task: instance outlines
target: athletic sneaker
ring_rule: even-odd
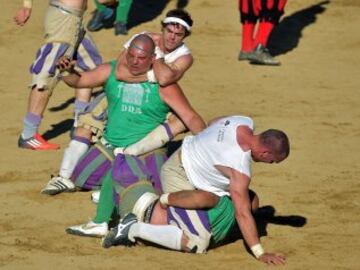
[[[101,11],[96,10],[93,15],[93,16],[90,20],[87,25],[88,30],[93,32],[94,31],[98,31],[103,28],[106,28],[110,27],[113,21],[114,17],[114,10],[111,8],[106,8],[105,10]]]
[[[100,197],[100,190],[95,190],[97,191],[93,191],[91,195],[91,201],[96,204],[98,204]]]
[[[267,65],[276,66],[280,65],[280,61],[279,61],[270,55],[269,50],[263,46],[264,45],[259,44],[254,51],[254,55],[251,57],[250,62],[252,64],[263,65]]]
[[[249,52],[240,51],[239,56],[238,54],[238,59],[239,61],[248,60],[252,60],[254,57],[254,53],[253,51]]]
[[[105,222],[99,224],[92,221],[87,222],[89,223],[68,227],[65,231],[67,232],[66,233],[80,236],[97,237],[104,237],[108,232],[108,224]]]
[[[18,147],[21,148],[35,150],[56,150],[60,148],[61,147],[57,144],[50,143],[45,140],[40,134],[36,133],[35,132],[34,136],[27,139],[23,139],[21,135],[20,136],[18,142]]]
[[[114,25],[114,29],[115,35],[127,35],[128,33],[127,29],[126,24],[125,24],[121,22],[116,22]]]
[[[111,230],[106,236],[103,240],[102,245],[104,248],[108,248],[112,246],[120,245],[129,246],[134,244],[135,243],[128,238],[129,231],[132,225],[136,223],[137,223],[137,218],[134,214],[130,213],[124,217],[117,226],[112,229]]]
[[[74,192],[75,190],[75,186],[73,182],[69,179],[59,176],[52,176],[52,177],[44,189],[41,190],[41,193],[44,194],[51,195],[55,195],[62,192]]]

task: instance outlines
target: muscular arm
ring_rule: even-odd
[[[249,196],[249,188],[250,178],[244,174],[230,168],[230,195],[234,205],[235,211],[235,217],[240,229],[246,243],[250,248],[260,243],[256,226],[255,221],[252,215],[251,210],[251,204]],[[285,257],[280,254],[266,253],[266,252],[258,257],[259,260],[269,265],[281,265],[285,264]]]
[[[196,134],[203,130],[206,126],[205,122],[201,117],[192,107],[184,94],[181,89],[177,84],[173,84],[165,87],[160,87],[160,95],[163,101],[169,105],[180,118],[189,130],[194,134]]]
[[[161,86],[166,86],[176,82],[181,79],[181,78],[186,71],[190,68],[193,62],[193,57],[189,54],[190,55],[185,55],[180,57],[172,63],[171,64],[167,64],[164,62],[164,58],[157,59],[153,64],[153,68],[155,76],[158,82]]]
[[[62,78],[65,83],[71,87],[78,88],[91,88],[101,86],[105,83],[111,72],[111,65],[109,64],[103,64],[92,70],[80,73],[81,77],[77,74],[73,73],[71,73],[67,76],[63,76]]]
[[[180,191],[172,193],[169,194],[168,199],[168,205],[178,207],[189,209],[195,209],[210,208],[215,207],[219,200],[219,197],[212,193],[200,190],[183,190],[185,191]]]
[[[260,241],[256,226],[255,221],[252,215],[248,187],[250,182],[250,178],[244,174],[230,168],[230,187],[229,189],[231,198],[233,202],[235,210],[235,217],[245,240],[249,247],[261,242]]]

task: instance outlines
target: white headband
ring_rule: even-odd
[[[188,23],[181,19],[176,17],[166,17],[163,21],[164,24],[173,23],[177,23],[181,25],[186,28],[186,30],[190,32],[191,31],[191,27]]]

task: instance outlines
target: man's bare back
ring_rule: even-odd
[[[72,8],[80,9],[82,10],[86,10],[87,6],[87,0],[57,0],[61,3]]]

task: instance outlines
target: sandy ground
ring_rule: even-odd
[[[271,48],[282,62],[282,67],[263,67],[237,61],[240,39],[240,27],[236,1],[197,0],[188,2],[186,9],[191,12],[195,22],[193,34],[187,41],[193,52],[196,62],[181,84],[195,108],[208,120],[218,115],[241,114],[252,116],[259,131],[272,127],[285,130],[289,135],[292,147],[289,159],[278,165],[255,165],[252,186],[259,194],[263,205],[271,205],[276,209],[275,218],[267,227],[267,236],[261,239],[267,251],[280,251],[287,255],[287,265],[281,269],[359,269],[357,256],[360,247],[359,182],[360,167],[356,162],[360,148],[360,106],[359,75],[360,45],[359,24],[360,2],[356,0],[336,0],[325,2],[310,0],[289,0],[286,15],[273,37]],[[66,235],[64,229],[68,226],[86,221],[92,217],[96,207],[89,201],[90,193],[62,194],[53,198],[38,193],[47,182],[51,173],[56,173],[65,147],[69,139],[69,133],[63,128],[68,128],[72,114],[71,96],[74,92],[64,85],[57,87],[40,130],[49,138],[61,144],[63,150],[52,152],[38,152],[19,150],[16,145],[26,107],[28,94],[26,87],[30,79],[28,68],[42,40],[42,20],[47,0],[36,1],[31,20],[22,28],[13,25],[12,17],[21,1],[0,0],[0,94],[1,159],[0,166],[0,269],[7,269],[241,269],[260,269],[266,267],[247,254],[241,240],[211,251],[206,255],[191,255],[148,247],[102,249],[99,240]],[[118,54],[126,37],[115,37],[109,28],[93,35],[105,60],[111,59]],[[145,30],[158,31],[160,20],[167,10],[176,7],[178,1],[161,1],[164,9],[148,20],[132,28],[130,34]],[[92,3],[85,18],[89,20]],[[305,226],[298,222],[306,220]]]

